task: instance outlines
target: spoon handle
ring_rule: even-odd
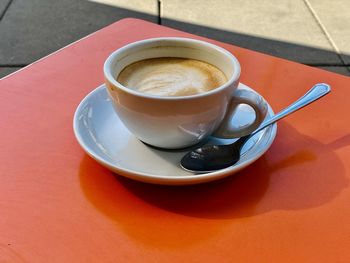
[[[289,106],[280,112],[276,114],[272,117],[262,123],[260,127],[252,133],[254,134],[262,130],[268,126],[279,120],[296,111],[317,100],[327,94],[331,91],[331,89],[329,85],[324,83],[319,83],[315,85],[308,91],[308,92],[299,99]]]

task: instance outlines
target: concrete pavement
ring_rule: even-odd
[[[341,74],[350,76],[350,0],[264,0],[260,1],[248,0],[211,0],[205,1],[193,0],[73,0],[0,0],[0,78],[84,36],[125,17],[136,17],[193,33],[302,63]]]

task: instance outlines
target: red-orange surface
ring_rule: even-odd
[[[224,180],[198,186],[176,187],[149,185],[125,179],[112,173],[88,157],[78,145],[72,132],[72,118],[77,105],[85,95],[103,82],[102,65],[107,56],[114,50],[132,41],[158,36],[180,36],[202,38],[139,20],[127,19],[118,22],[2,80],[0,92],[0,262],[237,262],[316,262],[350,262],[350,101],[350,78],[210,40],[234,53],[241,62],[243,70],[241,81],[260,92],[277,112],[297,98],[317,82],[327,82],[333,87],[332,93],[314,104],[280,122],[277,138],[268,152],[255,163],[243,171]]]

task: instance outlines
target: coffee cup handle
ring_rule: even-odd
[[[241,137],[247,135],[251,133],[258,128],[265,118],[268,110],[268,107],[264,99],[258,94],[248,90],[241,89],[237,89],[233,94],[227,110],[226,114],[218,129],[214,132],[213,136],[227,139]],[[239,104],[246,104],[250,106],[254,109],[255,113],[255,120],[251,123],[238,128],[232,127],[231,122],[232,117],[234,114],[236,109]]]

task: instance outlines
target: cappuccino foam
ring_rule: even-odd
[[[185,96],[203,93],[219,87],[226,83],[227,79],[223,72],[216,67],[208,63],[193,59],[169,57],[164,57],[162,58],[154,58],[142,60],[134,63],[128,66],[122,70],[117,79],[117,81],[126,87],[147,94],[162,96]]]

